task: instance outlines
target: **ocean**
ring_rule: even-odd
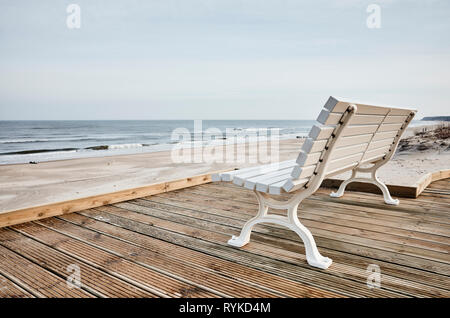
[[[195,146],[200,143],[206,145],[221,142],[233,142],[234,138],[227,138],[226,131],[239,136],[253,136],[257,132],[264,134],[264,129],[281,139],[306,137],[315,120],[206,120],[201,122],[201,129],[194,129],[194,120],[134,120],[98,121],[81,121],[0,121],[0,164],[8,164],[51,161],[56,160],[102,156],[153,152],[171,149],[174,144],[181,143],[186,147]],[[172,133],[176,130],[191,132],[190,140],[178,138],[173,138]],[[413,121],[411,125],[423,125],[427,122],[419,121]]]

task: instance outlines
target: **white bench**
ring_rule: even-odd
[[[380,188],[387,204],[397,205],[399,201],[392,198],[385,184],[380,181],[376,175],[378,168],[387,163],[395,152],[402,134],[417,112],[413,110],[369,105],[345,101],[330,96],[317,120],[321,125],[313,126],[296,160],[291,160],[212,175],[212,181],[227,181],[254,191],[259,203],[259,210],[257,215],[246,223],[238,237],[233,236],[227,243],[239,247],[248,244],[253,226],[259,223],[273,223],[285,226],[297,233],[304,242],[307,261],[311,266],[326,269],[331,265],[332,260],[321,255],[309,230],[300,223],[297,214],[297,208],[301,201],[315,192],[319,187],[324,179],[348,171],[352,171],[352,176],[341,184],[337,192],[330,193],[332,197],[341,197],[349,183],[355,181],[372,183]],[[268,208],[287,210],[287,216],[268,214]],[[272,197],[284,193],[293,193],[288,199],[283,201]],[[358,172],[371,174],[370,178],[357,177]]]

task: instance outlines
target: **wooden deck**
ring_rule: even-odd
[[[353,192],[348,192],[341,200],[328,197],[329,189],[322,189],[301,204],[299,214],[301,222],[311,230],[322,254],[334,259],[330,269],[322,270],[307,266],[301,241],[293,232],[276,226],[256,225],[250,244],[240,249],[231,247],[226,244],[231,234],[237,235],[244,222],[256,213],[256,200],[253,193],[226,183],[206,184],[41,220],[0,228],[0,297],[346,297],[450,297],[450,179],[433,182],[417,199],[402,199],[399,207],[384,205],[381,195]],[[381,270],[381,288],[369,289],[366,284],[368,275],[366,271],[369,264],[377,264]],[[69,288],[65,280],[69,274],[67,267],[73,263],[80,268],[82,288]]]

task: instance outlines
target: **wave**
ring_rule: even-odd
[[[5,144],[22,143],[27,143],[44,142],[51,141],[51,139],[10,139],[8,140],[0,140],[0,144]]]
[[[110,150],[118,149],[122,149],[139,148],[144,147],[144,144],[134,143],[130,143],[132,144],[125,144],[109,145],[108,148]]]
[[[109,140],[117,140],[121,139],[120,137],[116,136],[100,136],[96,137],[83,137],[61,138],[50,138],[28,139],[12,139],[0,140],[0,144],[5,144],[26,143],[35,143],[54,142],[58,142],[65,141],[69,142],[84,141],[88,141]]]
[[[129,144],[103,145],[94,146],[83,148],[67,148],[45,149],[37,149],[17,151],[8,152],[0,153],[0,155],[22,155],[42,153],[57,152],[71,152],[83,150],[113,150],[128,149],[139,148],[143,147],[150,146],[150,144],[131,143]]]
[[[78,148],[61,148],[57,149],[40,149],[30,150],[16,151],[12,152],[0,153],[0,155],[21,155],[34,154],[41,153],[60,152],[73,152],[79,150]]]
[[[111,150],[126,149],[139,148],[143,147],[150,146],[149,144],[131,143],[130,144],[126,144],[106,145],[102,145],[87,147],[83,149],[92,150]]]

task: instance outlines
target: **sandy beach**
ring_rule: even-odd
[[[32,164],[0,165],[0,211],[4,212],[24,208],[111,192],[198,175],[220,170],[239,168],[252,165],[247,163],[240,165],[224,163],[220,164],[196,163],[173,163],[170,150],[151,153],[65,160]],[[280,141],[280,160],[294,159],[303,142],[302,138]]]
[[[26,164],[4,165],[0,166],[0,212],[4,212],[101,194],[208,173],[216,171],[247,167],[256,164],[244,163],[240,164],[232,163],[186,163],[180,164],[172,162],[170,150],[151,153],[54,161],[35,164]],[[393,160],[379,170],[379,176],[385,183],[399,185],[414,185],[423,176],[430,172],[446,169],[450,169],[450,160],[449,141],[437,138],[431,133],[423,133],[432,130],[440,125],[434,127],[420,127],[410,128],[406,133]],[[295,159],[304,140],[300,138],[280,141],[279,161]],[[347,174],[335,177],[339,179],[345,178]]]

